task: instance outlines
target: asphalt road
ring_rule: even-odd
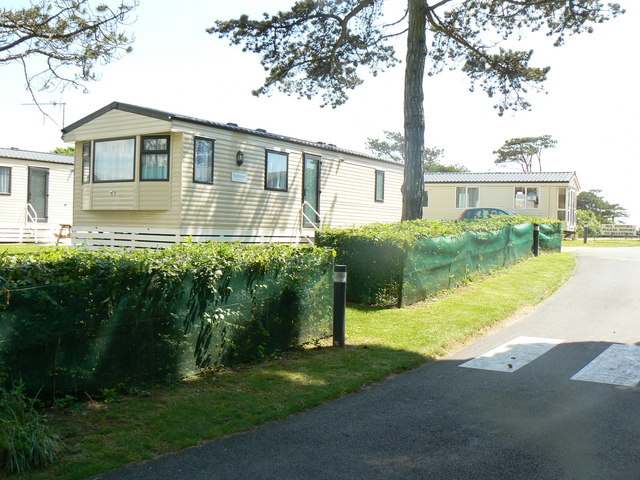
[[[640,479],[640,300],[640,248],[606,248],[598,249],[578,249],[579,262],[575,277],[538,308],[451,356],[310,411],[247,432],[97,477],[106,480],[161,479],[173,480],[250,479],[442,479],[455,480],[478,479],[577,479]]]

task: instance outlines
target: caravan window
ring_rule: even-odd
[[[456,187],[456,208],[473,208],[479,206],[479,187]]]
[[[89,183],[91,178],[90,175],[91,151],[91,142],[84,142],[82,146],[82,183],[84,184]]]
[[[99,140],[94,142],[94,155],[93,178],[93,182],[107,182],[130,181],[134,181],[135,163],[135,137],[110,140]]]
[[[11,167],[0,167],[0,194],[11,194]]]
[[[266,151],[265,168],[265,189],[272,190],[287,191],[288,187],[288,154],[274,151]]]
[[[423,208],[428,208],[429,206],[429,196],[430,190],[425,190],[423,191],[422,204]]]
[[[375,173],[375,201],[380,202],[384,202],[384,187],[385,173],[384,171],[376,170]]]
[[[520,209],[530,209],[539,208],[540,204],[539,191],[538,187],[515,187],[514,207]]]
[[[196,137],[194,141],[194,150],[193,181],[196,183],[202,183],[213,184],[213,173],[214,151],[214,140],[204,138]]]
[[[169,136],[144,136],[142,139],[141,158],[140,175],[140,180],[169,180],[169,155],[170,141]]]

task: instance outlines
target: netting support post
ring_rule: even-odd
[[[535,257],[539,256],[539,243],[540,225],[534,223],[533,228],[533,245],[532,250]]]
[[[333,278],[334,284],[333,326],[333,346],[340,347],[345,347],[346,316],[346,293],[347,271],[346,265],[335,265]]]
[[[584,232],[584,244],[587,244],[588,238],[589,229],[588,224],[584,224],[583,226]]]

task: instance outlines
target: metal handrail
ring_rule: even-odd
[[[306,238],[309,243],[313,243],[313,240],[304,234],[304,228],[313,228],[315,232],[321,228],[322,224],[322,218],[318,211],[307,201],[305,200],[302,204],[300,208],[301,215],[300,232],[300,236]],[[317,222],[315,222],[310,218],[309,218],[305,212],[305,206],[309,207],[317,217]],[[305,227],[305,218],[311,225],[311,227]]]
[[[304,201],[301,206],[302,220],[302,226],[304,229],[304,219],[308,220],[309,223],[311,223],[314,229],[317,230],[321,227],[322,223],[322,218],[318,211],[307,201]],[[304,206],[308,206],[318,218],[317,224],[310,218],[306,215]]]
[[[37,234],[38,230],[37,226],[39,221],[37,213],[34,207],[28,202],[25,208],[25,225],[33,234],[35,243],[39,243],[38,242]],[[28,227],[29,223],[33,223],[35,227],[31,228]]]

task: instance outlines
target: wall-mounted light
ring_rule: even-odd
[[[238,151],[236,155],[236,161],[238,166],[241,166],[244,162],[244,154],[242,151]]]

